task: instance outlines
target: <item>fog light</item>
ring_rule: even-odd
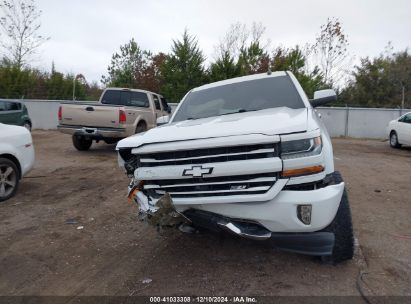
[[[311,222],[311,217],[312,205],[298,205],[297,210],[297,215],[300,221],[304,223],[305,225],[309,225]]]

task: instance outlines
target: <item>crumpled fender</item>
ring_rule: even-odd
[[[154,206],[149,203],[147,198],[142,191],[137,191],[131,195],[134,195],[134,201],[138,204],[139,208],[139,220],[146,222],[152,226],[156,227],[160,230],[167,227],[176,227],[183,223],[190,222],[185,216],[178,212],[177,212],[170,195],[166,193],[159,199],[157,201]]]

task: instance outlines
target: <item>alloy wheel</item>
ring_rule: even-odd
[[[10,195],[14,190],[17,184],[17,172],[10,166],[6,164],[2,164],[4,165],[0,165],[0,198],[4,198]]]

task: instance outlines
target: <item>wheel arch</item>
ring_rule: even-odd
[[[146,129],[148,128],[148,125],[144,118],[140,118],[140,120],[139,118],[135,126],[135,132],[137,132],[137,129],[139,125],[145,125]]]
[[[143,119],[141,119],[137,122],[136,127],[141,124],[146,124],[144,125],[148,126],[147,122]]]
[[[137,127],[140,123],[144,123],[148,128],[148,124],[143,115],[139,114],[138,114],[132,125],[132,127],[134,131],[135,132],[137,128]]]

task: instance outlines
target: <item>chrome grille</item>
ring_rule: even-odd
[[[267,158],[277,156],[278,149],[276,149],[274,144],[260,144],[258,145],[232,146],[230,147],[220,147],[204,149],[197,149],[189,150],[154,153],[140,154],[140,167],[146,167],[164,166],[173,165],[196,164],[212,163],[243,160]]]
[[[194,178],[186,179],[164,180],[151,180],[145,182],[144,189],[148,191],[151,196],[158,197],[167,192],[173,197],[195,197],[218,196],[254,194],[262,194],[268,191],[274,184],[278,177],[277,173],[271,173],[267,174],[240,175],[225,177]]]
[[[171,169],[175,166],[182,167],[180,175],[172,179],[145,179],[144,190],[152,197],[157,198],[167,192],[174,198],[205,197],[216,196],[229,196],[253,194],[253,195],[266,193],[275,183],[279,177],[277,172],[266,173],[267,170],[246,175],[241,175],[241,167],[236,175],[236,170],[232,170],[233,173],[229,176],[213,176],[213,168],[231,162],[233,166],[239,166],[239,161],[255,161],[271,159],[278,156],[279,150],[276,143],[270,143],[268,144],[255,144],[236,146],[217,147],[175,151],[167,152],[157,152],[139,153],[139,168],[152,168],[152,170],[160,169],[164,167]],[[195,174],[185,177],[186,170],[193,171],[194,167],[201,167],[200,171],[211,168],[209,172],[199,176]],[[187,165],[187,169],[183,168]]]

